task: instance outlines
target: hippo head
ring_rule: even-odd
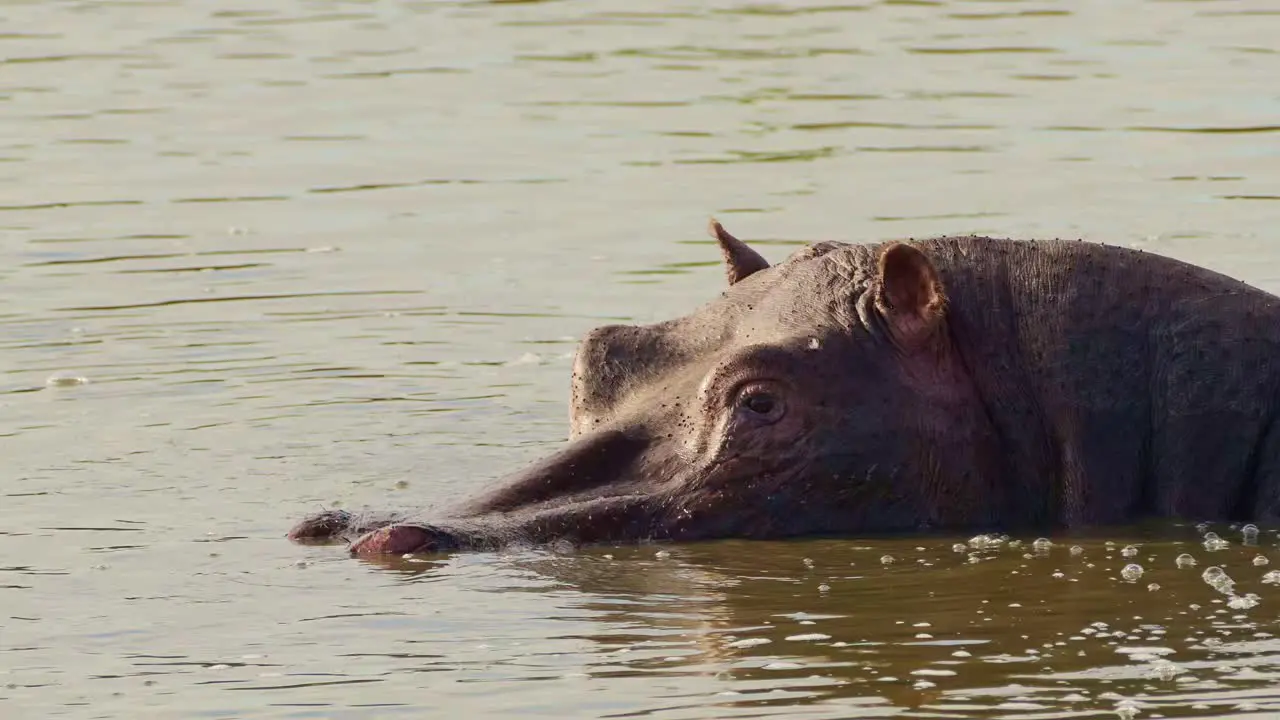
[[[714,221],[711,227],[725,258],[729,287],[721,296],[686,317],[646,326],[613,325],[595,329],[582,340],[574,361],[568,442],[554,454],[496,483],[492,489],[436,519],[418,522],[396,517],[359,526],[345,513],[325,513],[295,527],[293,538],[367,531],[352,548],[366,554],[494,547],[514,542],[604,543],[886,532],[980,525],[992,515],[991,430],[975,388],[952,339],[947,298],[937,269],[916,245],[895,242],[878,245],[816,243],[774,267]]]

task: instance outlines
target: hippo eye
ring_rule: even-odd
[[[738,393],[736,405],[739,411],[757,422],[773,423],[781,418],[785,411],[785,405],[780,396],[768,387],[762,384],[752,384],[742,388]]]
[[[759,415],[769,415],[775,407],[775,400],[772,396],[762,393],[759,393],[748,396],[743,402],[743,406],[748,410]]]

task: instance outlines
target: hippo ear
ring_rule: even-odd
[[[884,248],[879,257],[876,306],[888,321],[895,340],[903,347],[915,348],[927,341],[941,324],[945,313],[946,299],[943,287],[934,266],[920,250],[911,245],[895,242]]]
[[[717,241],[722,252],[726,266],[726,275],[730,286],[739,282],[754,273],[768,268],[769,264],[765,259],[743,242],[730,234],[713,218],[710,222],[710,233]]]

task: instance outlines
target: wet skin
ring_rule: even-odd
[[[874,244],[818,243],[773,266],[713,221],[712,230],[724,255],[729,289],[688,316],[652,325],[599,327],[582,340],[574,363],[568,442],[558,451],[439,516],[325,511],[302,519],[288,535],[296,541],[350,540],[355,555],[497,548],[512,543],[619,543],[961,530],[1041,530],[1110,524],[1148,517],[1272,521],[1280,511],[1280,298],[1220,274],[1158,255],[1092,243],[957,237]]]

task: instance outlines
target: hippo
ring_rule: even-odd
[[[654,324],[600,326],[581,339],[573,363],[568,439],[557,451],[441,513],[322,511],[303,518],[288,534],[296,542],[346,540],[356,556],[494,549],[515,544],[602,544],[970,531],[1054,531],[1154,519],[1273,522],[1280,509],[1280,298],[1225,275],[1165,256],[1095,242],[952,236],[871,243],[817,242],[773,265],[713,219],[710,227],[723,255],[728,286],[721,295],[687,316]]]

